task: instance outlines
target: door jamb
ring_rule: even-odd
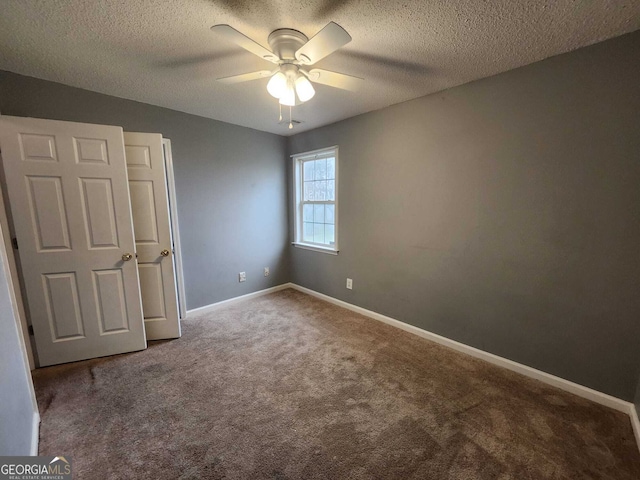
[[[165,163],[166,177],[168,195],[173,246],[173,251],[175,262],[175,272],[178,302],[179,318],[182,320],[186,318],[186,298],[184,281],[183,268],[179,230],[178,214],[173,163],[170,139],[164,138],[162,139]]]
[[[8,279],[12,285],[17,307],[15,313],[20,325],[24,342],[24,346],[29,368],[33,370],[38,366],[36,361],[29,331],[29,326],[25,309],[25,305],[23,292],[20,280],[20,274],[18,270],[17,260],[11,238],[14,236],[12,225],[9,220],[10,216],[8,198],[6,203],[4,196],[6,189],[2,156],[0,151],[0,167],[2,171],[0,174],[1,183],[0,181],[0,224],[4,233],[3,238],[8,263],[7,268],[10,275]]]

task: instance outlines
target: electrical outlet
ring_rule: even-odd
[[[239,272],[238,278],[239,276],[239,282],[245,282],[246,280],[246,272]]]
[[[264,270],[264,276],[267,277],[270,275],[270,271],[269,267],[265,267]]]
[[[351,290],[353,287],[353,280],[351,278],[347,278],[346,281],[346,288]]]

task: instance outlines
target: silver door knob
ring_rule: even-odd
[[[122,260],[124,261],[128,261],[132,259],[133,258],[132,254],[128,253],[126,253],[122,255]]]
[[[170,253],[169,250],[165,249],[161,251],[160,254],[165,257],[169,256]]]

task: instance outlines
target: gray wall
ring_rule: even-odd
[[[638,292],[640,265],[640,69],[640,32],[635,33],[509,72],[290,137],[289,154],[338,144],[340,149],[340,255],[333,256],[291,247],[292,282],[392,317],[427,330],[627,400],[633,400],[640,371],[640,296]],[[354,279],[354,291],[345,290],[346,276]]]
[[[286,141],[283,137],[162,108],[5,72],[0,71],[0,110],[3,114],[122,126],[126,131],[157,132],[171,139],[174,164],[187,300],[187,308],[191,309],[289,281],[287,239],[286,167],[285,160]],[[241,271],[247,271],[247,282],[240,284],[236,275]],[[271,275],[265,279],[262,269],[270,266]]]
[[[0,390],[0,455],[32,455],[31,446],[34,417],[37,412],[34,399],[29,369],[12,303],[8,280],[10,278],[4,244],[0,237],[0,333]]]
[[[633,400],[640,371],[640,300],[637,295],[640,231],[640,141],[639,32],[513,71],[285,139],[281,137],[152,106],[0,71],[0,111],[4,114],[119,125],[130,131],[158,132],[172,139],[189,309],[289,281],[300,284],[428,330],[628,400]],[[295,153],[336,144],[340,145],[340,255],[332,256],[288,247],[286,192],[291,173],[284,150]],[[248,273],[248,283],[238,285],[236,275],[241,269]],[[354,278],[354,291],[345,290],[345,277]],[[262,278],[262,267],[271,266],[272,276]]]

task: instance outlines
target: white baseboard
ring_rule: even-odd
[[[222,301],[193,309],[187,310],[187,318],[191,317],[196,314],[200,314],[205,313],[240,302],[279,291],[289,288],[293,286],[290,282],[273,287],[254,292]]]
[[[638,416],[638,413],[634,405],[632,403],[630,413],[629,411],[632,426],[639,449],[640,447],[640,420]]]
[[[207,312],[242,301],[290,288],[297,290],[333,304],[401,329],[444,346],[534,379],[589,400],[629,415],[635,436],[640,450],[640,422],[634,404],[570,381],[513,361],[444,337],[378,313],[349,303],[293,283],[288,283],[237,297],[187,311],[187,317]]]
[[[32,419],[32,432],[30,452],[30,456],[38,456],[39,439],[40,417],[38,412],[34,412]]]
[[[616,410],[629,414],[633,404],[623,400],[533,368],[458,342],[372,311],[348,303],[292,283],[290,287],[339,306],[401,329],[455,350],[483,360],[493,364],[541,381],[545,383]]]

